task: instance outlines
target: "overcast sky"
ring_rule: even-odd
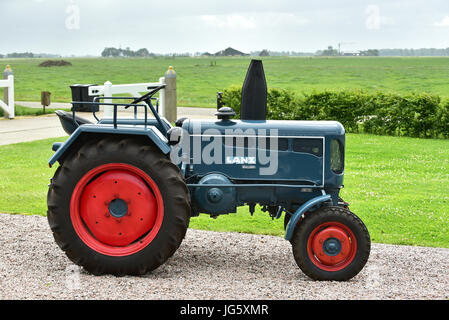
[[[313,52],[331,45],[335,47],[342,43],[342,50],[347,51],[374,48],[418,48],[427,47],[444,48],[449,47],[449,0],[287,0],[228,0],[220,1],[171,0],[0,0],[0,53],[31,51],[35,53],[55,53],[65,55],[99,55],[104,47],[112,46],[132,49],[147,48],[151,52],[161,53],[202,52],[207,51],[213,53],[230,46],[244,52],[266,49],[277,51],[292,51]]]

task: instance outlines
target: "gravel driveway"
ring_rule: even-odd
[[[170,260],[152,273],[142,277],[92,276],[71,263],[54,242],[45,217],[0,214],[1,237],[0,242],[0,299],[210,299],[399,299],[449,299],[449,279],[447,275],[449,263],[449,249],[373,244],[370,259],[360,274],[348,282],[315,282],[306,277],[295,264],[289,243],[280,237],[244,234],[211,232],[189,229],[183,244]]]

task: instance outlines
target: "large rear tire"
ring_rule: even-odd
[[[345,281],[351,279],[361,271],[369,258],[371,243],[369,234],[367,228],[359,218],[349,210],[342,207],[323,207],[305,216],[303,220],[296,226],[291,240],[294,257],[297,264],[306,275],[315,280],[326,280]]]
[[[50,185],[48,193],[48,219],[55,241],[66,254],[70,260],[94,274],[141,275],[157,268],[173,255],[182,242],[189,224],[190,211],[188,190],[177,167],[155,147],[141,144],[138,140],[128,139],[107,138],[88,143],[66,158],[57,170]]]

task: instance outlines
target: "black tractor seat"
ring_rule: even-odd
[[[86,124],[93,124],[92,122],[84,118],[75,115],[75,120],[74,122],[73,114],[69,112],[61,110],[56,110],[55,112],[58,117],[65,132],[70,135],[80,126]]]

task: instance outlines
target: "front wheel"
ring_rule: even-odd
[[[331,280],[342,281],[349,280],[360,272],[368,260],[371,244],[370,237],[367,228],[359,218],[347,209],[340,207],[323,207],[307,215],[296,227],[293,236],[291,240],[294,258],[299,267],[306,275],[315,280]]]

